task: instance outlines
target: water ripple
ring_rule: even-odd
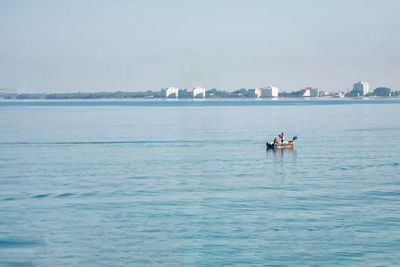
[[[229,143],[235,143],[250,142],[253,140],[139,140],[137,141],[78,141],[46,142],[0,142],[0,145],[96,145],[119,144],[174,144],[174,143],[178,144],[187,143],[185,144],[196,143],[203,143],[205,144],[210,143],[214,144]]]
[[[8,239],[0,239],[0,248],[20,248],[33,247],[40,246],[44,245],[44,243],[40,241],[36,240],[27,240],[16,238],[12,238]]]
[[[41,198],[45,198],[49,196],[48,194],[40,194],[33,196],[33,198],[40,199]]]

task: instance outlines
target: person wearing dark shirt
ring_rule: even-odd
[[[284,135],[283,131],[280,135],[279,133],[279,139],[280,137],[282,144],[284,141]]]

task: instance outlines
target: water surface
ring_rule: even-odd
[[[20,264],[30,266],[87,265],[91,266],[168,265],[203,265],[212,266],[237,264],[260,265],[346,265],[357,266],[396,265],[400,260],[400,148],[397,140],[400,135],[400,102],[396,100],[281,100],[271,101],[1,101],[0,107],[0,265]],[[272,139],[281,131],[289,138],[295,135],[299,137],[294,150],[265,151],[266,138]]]

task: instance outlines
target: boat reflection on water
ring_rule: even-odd
[[[293,148],[289,148],[271,149],[266,149],[267,160],[271,160],[272,159],[280,161],[286,161],[295,160],[297,156],[297,150],[292,147]]]

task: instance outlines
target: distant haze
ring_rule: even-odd
[[[394,0],[368,1],[364,0],[244,1],[101,1],[1,0],[0,5],[0,88],[18,92],[134,91],[157,90],[168,86],[185,87],[199,86],[229,90],[276,85],[281,91],[291,91],[310,86],[332,91],[349,89],[355,81],[364,80],[370,83],[372,89],[381,85],[400,90],[400,1]]]

